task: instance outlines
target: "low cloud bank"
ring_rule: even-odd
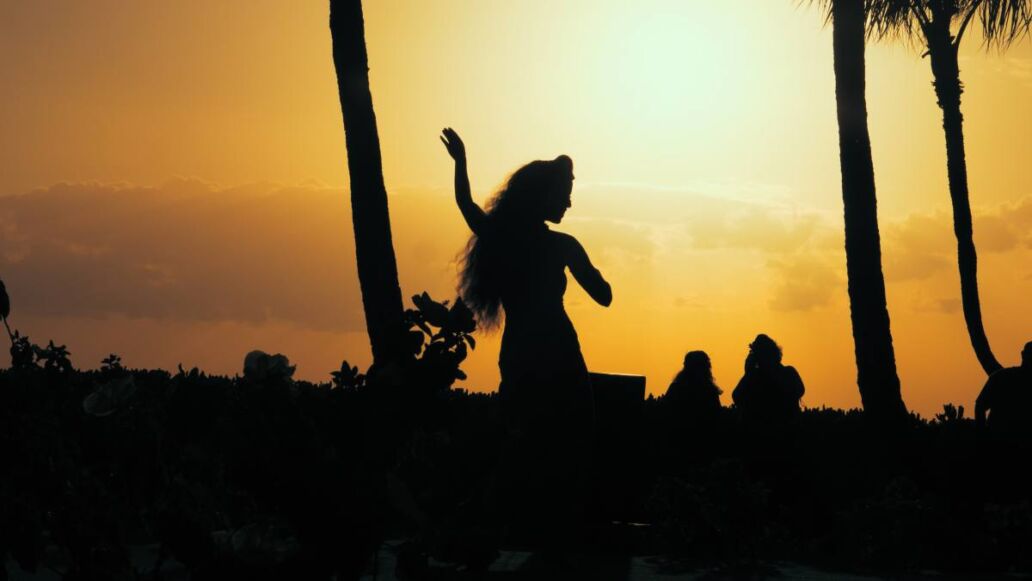
[[[348,331],[364,328],[354,273],[354,253],[345,196],[340,192],[323,188],[259,185],[222,189],[192,180],[175,180],[154,188],[95,184],[61,184],[21,195],[0,197],[0,270],[15,300],[15,312],[52,316],[100,317],[115,316],[209,322],[222,321],[257,323],[272,320],[288,321],[311,329]]]

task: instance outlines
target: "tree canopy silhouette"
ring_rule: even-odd
[[[870,10],[868,27],[871,33],[879,38],[900,37],[924,49],[930,61],[938,105],[942,111],[946,146],[948,178],[958,250],[958,264],[961,286],[962,306],[970,340],[979,362],[988,375],[1002,367],[991,350],[983,325],[977,278],[977,258],[970,205],[961,102],[963,87],[959,74],[958,51],[966,33],[973,22],[980,23],[985,48],[1005,49],[1022,36],[1027,35],[1032,24],[1032,0],[867,0]]]

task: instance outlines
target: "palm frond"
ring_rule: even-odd
[[[804,6],[816,6],[820,10],[824,17],[824,25],[826,26],[831,24],[832,20],[832,6],[835,0],[797,0],[797,5]]]
[[[984,45],[988,48],[1004,49],[1017,40],[1029,34],[1032,27],[1032,0],[865,0],[867,6],[869,35],[877,40],[888,39],[902,40],[913,46],[925,45],[924,26],[948,18],[950,29],[955,31],[956,41],[958,45],[971,23],[977,20],[981,29]]]
[[[981,25],[983,42],[987,48],[1005,49],[1015,41],[1029,34],[1032,23],[1032,0],[983,0],[973,8],[978,11],[977,17]]]
[[[870,37],[878,40],[889,39],[901,40],[915,48],[923,44],[923,31],[922,26],[926,20],[926,3],[922,0],[866,0],[868,19],[868,33]]]
[[[912,6],[922,5],[924,0],[858,0],[864,2],[864,10],[867,17],[868,38],[879,39],[890,38],[908,41],[920,39],[921,32],[919,24],[911,10]],[[836,1],[858,1],[856,0],[798,0],[800,5],[815,5],[821,10],[825,17],[825,24],[830,24],[832,16],[832,7]]]
[[[976,21],[980,26],[985,48],[1005,49],[1017,40],[1032,33],[1032,0],[859,0],[864,2],[869,38],[876,40],[899,40],[918,50],[926,45],[925,27],[949,18],[950,29],[955,30],[956,44],[961,41],[970,24]],[[815,5],[825,14],[826,24],[830,22],[833,2],[851,0],[798,0],[801,5]]]

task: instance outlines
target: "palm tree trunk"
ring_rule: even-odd
[[[352,216],[356,246],[357,266],[368,333],[375,364],[392,360],[400,355],[399,339],[402,327],[403,309],[392,238],[375,115],[369,86],[368,65],[361,0],[330,0],[330,27],[342,114],[344,123],[351,193]]]
[[[832,4],[833,46],[844,209],[848,288],[859,388],[864,409],[875,418],[889,422],[897,422],[906,415],[896,368],[881,260],[875,183],[865,95],[865,27],[864,0],[834,0]]]
[[[949,186],[953,209],[954,229],[958,247],[958,262],[963,312],[970,340],[978,360],[985,372],[990,374],[1000,369],[1001,365],[993,354],[984,329],[981,312],[977,276],[977,257],[973,237],[972,213],[970,208],[963,127],[963,118],[960,107],[963,88],[959,78],[957,47],[951,40],[948,30],[938,30],[929,40],[929,51],[938,103],[943,112],[943,127],[945,135]]]

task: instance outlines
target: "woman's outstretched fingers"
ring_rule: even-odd
[[[451,127],[447,127],[442,130],[440,138],[442,142],[445,146],[450,156],[457,161],[462,161],[465,157],[465,150],[463,142],[456,132]]]

